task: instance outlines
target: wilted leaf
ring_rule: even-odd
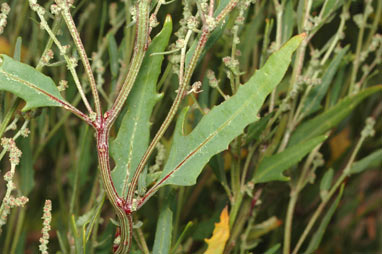
[[[331,138],[330,139],[328,143],[329,143],[331,154],[330,162],[334,162],[335,161],[348,149],[351,144],[351,140],[349,139],[350,129],[351,128],[345,128],[339,133],[335,136]]]
[[[215,227],[211,238],[209,239],[205,239],[206,244],[207,242],[208,247],[204,254],[222,254],[224,250],[225,246],[230,234],[229,225],[229,219],[228,210],[227,206],[226,206],[221,213],[220,218],[220,222],[215,224]]]

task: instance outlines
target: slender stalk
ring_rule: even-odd
[[[141,227],[137,228],[136,230],[138,237],[139,240],[141,244],[142,250],[144,254],[148,254],[150,253],[146,242],[142,231]]]
[[[290,252],[291,240],[292,230],[293,216],[296,204],[299,198],[299,194],[306,184],[309,171],[312,163],[322,144],[320,144],[314,148],[314,149],[309,155],[304,164],[303,168],[296,185],[291,187],[290,198],[287,211],[285,222],[284,235],[284,239],[283,254],[289,254]],[[314,171],[314,169],[311,170]]]
[[[284,237],[283,254],[289,254],[290,252],[291,238],[291,232],[293,216],[293,212],[294,212],[298,197],[298,193],[296,190],[292,190],[290,196],[290,200],[288,204],[286,220],[285,219],[286,223],[284,229]]]
[[[24,207],[20,207],[19,210],[19,215],[18,213],[16,228],[12,238],[12,243],[10,253],[16,253],[16,249],[18,244],[21,233],[21,231],[23,227],[25,218],[26,208]]]
[[[56,19],[55,20],[53,24],[52,31],[55,35],[57,33],[60,27],[61,23],[61,17],[59,17]],[[54,41],[53,41],[52,37],[49,37],[48,42],[47,42],[44,50],[42,54],[42,56],[45,56],[49,50],[50,48],[51,50],[52,45]],[[36,70],[41,71],[45,64],[44,65],[43,57],[41,57],[36,67]]]
[[[182,100],[192,73],[196,65],[196,63],[204,47],[208,37],[209,33],[209,29],[204,29],[202,33],[197,46],[190,62],[185,73],[184,78],[182,73],[179,78],[179,80],[182,81],[179,86],[177,95],[167,115],[160,128],[156,134],[142,158],[136,170],[131,183],[127,198],[127,202],[132,202],[134,194],[135,189],[138,182],[138,178],[151,154],[155,150],[156,145],[164,134],[175,115],[179,107]],[[148,198],[156,192],[157,188],[163,181],[164,180],[160,181],[151,188],[141,200],[139,200],[137,208],[142,206]]]
[[[13,103],[12,107],[8,110],[4,118],[1,123],[0,128],[0,138],[1,138],[6,130],[9,123],[13,115],[13,114],[18,106],[20,101],[21,100],[17,98]]]
[[[41,21],[41,26],[46,30],[50,37],[54,42],[59,49],[63,56],[67,64],[67,67],[72,75],[74,81],[84,103],[89,113],[92,115],[93,111],[85,95],[84,91],[80,82],[76,71],[75,70],[75,65],[71,59],[67,56],[66,51],[66,50],[61,44],[54,33],[50,28],[47,23],[44,17],[40,12],[36,12],[38,15]],[[72,112],[77,115],[73,110]],[[71,111],[68,107],[67,109]]]
[[[194,71],[198,60],[207,41],[209,36],[212,31],[226,16],[234,7],[238,4],[239,0],[231,0],[227,5],[217,16],[214,21],[214,24],[210,24],[204,23],[203,25],[202,32],[197,45],[189,63],[187,66],[182,83],[180,83],[177,95],[167,115],[160,128],[156,134],[142,158],[136,170],[131,183],[127,199],[127,202],[132,202],[134,194],[135,189],[138,181],[139,176],[151,154],[154,150],[156,145],[164,134],[175,115],[179,107],[183,97],[183,95]],[[145,196],[138,200],[136,209],[139,209],[151,196],[155,194],[161,184],[167,180],[176,170],[175,168],[167,175],[155,184],[146,192]],[[211,5],[210,6],[210,13],[212,13],[211,9]],[[210,4],[211,4],[214,4],[213,0]]]
[[[362,20],[359,25],[360,27],[359,26],[360,29],[358,34],[356,50],[355,54],[355,58],[353,62],[353,66],[352,70],[351,75],[350,85],[348,93],[349,95],[353,92],[355,88],[358,71],[361,60],[360,58],[361,56],[361,49],[362,49],[364,33],[367,19],[368,16],[365,11],[362,15]]]
[[[328,194],[325,198],[321,203],[309,221],[309,222],[305,229],[292,253],[293,254],[297,254],[301,246],[312,228],[328,202],[331,198],[337,191],[345,179],[349,175],[349,171],[361,146],[364,141],[366,137],[367,136],[361,136],[361,137],[352,153],[350,158],[346,166],[341,175],[333,186],[330,190]]]
[[[109,152],[109,128],[105,128],[105,119],[101,118],[96,128],[97,140],[98,161],[99,161],[101,179],[103,184],[106,191],[107,196],[111,203],[116,213],[119,220],[120,226],[120,243],[115,252],[117,254],[122,254],[127,253],[131,245],[132,233],[132,221],[131,210],[119,196],[114,186],[111,175]]]
[[[72,17],[70,13],[69,7],[66,1],[62,1],[61,8],[62,12],[61,13],[63,17],[71,35],[78,51],[86,73],[89,80],[92,93],[93,97],[97,116],[100,116],[102,112],[101,109],[100,101],[98,92],[97,87],[92,69],[81,39],[75,24]]]
[[[108,125],[110,125],[114,122],[121,110],[132,88],[139,71],[141,65],[146,51],[148,47],[149,39],[149,18],[150,12],[149,12],[151,0],[140,0],[137,5],[137,22],[136,20],[137,30],[136,39],[132,61],[129,67],[129,71],[120,91],[112,107],[109,111],[110,117],[108,121]]]

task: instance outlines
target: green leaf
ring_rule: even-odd
[[[127,194],[127,186],[136,169],[141,158],[148,147],[150,135],[150,117],[154,106],[161,97],[156,91],[156,84],[161,71],[162,62],[164,58],[163,55],[159,55],[149,56],[153,53],[158,52],[163,52],[168,44],[169,38],[172,31],[172,21],[170,16],[168,16],[161,31],[152,41],[147,51],[140,70],[130,95],[127,101],[127,111],[123,117],[116,139],[111,142],[111,154],[116,164],[112,174],[114,184],[119,195],[124,196]]]
[[[315,112],[320,109],[320,104],[322,100],[327,93],[328,88],[332,81],[343,58],[349,48],[349,45],[340,51],[334,58],[330,63],[322,77],[322,83],[312,88],[306,100],[305,104],[303,108],[303,112],[305,116]]]
[[[258,121],[248,126],[247,139],[248,141],[255,140],[259,140],[260,138],[260,136],[266,127],[269,121],[274,114],[270,113],[265,116]]]
[[[32,156],[32,152],[30,140],[30,137],[26,138],[22,138],[17,142],[22,151],[22,155],[20,159],[20,164],[19,168],[20,172],[20,185],[21,193],[26,196],[28,196],[28,195],[35,185],[34,176],[33,161]]]
[[[331,186],[333,177],[334,175],[334,170],[331,168],[325,172],[325,173],[320,183],[320,195],[322,200],[324,200],[326,197]]]
[[[332,13],[342,5],[344,1],[342,0],[326,0],[322,8],[322,18],[324,19],[329,15]]]
[[[278,51],[271,55],[264,67],[257,71],[246,84],[240,87],[235,95],[221,104],[215,107],[206,115],[201,120],[192,132],[188,136],[183,136],[183,125],[187,109],[182,112],[178,120],[175,131],[173,144],[171,148],[170,155],[162,173],[162,184],[190,185],[194,184],[202,169],[212,156],[226,149],[231,141],[236,137],[242,133],[244,128],[250,123],[256,121],[258,112],[267,96],[277,85],[283,77],[290,63],[292,54],[303,39],[304,35],[299,35],[294,37]]]
[[[355,107],[367,97],[377,92],[382,91],[382,85],[378,85],[366,89],[355,95],[349,96],[345,98],[339,102],[334,106],[328,110],[322,113],[310,120],[305,122],[298,127],[293,134],[288,145],[291,146],[307,140],[311,138],[322,134],[329,130],[335,126],[354,110]]]
[[[20,61],[21,59],[21,55],[22,41],[22,37],[18,36],[20,37],[17,37],[16,43],[15,45],[14,54],[13,56],[14,60]]]
[[[376,151],[360,160],[354,163],[353,164],[349,172],[349,174],[355,174],[360,173],[367,169],[368,167],[372,166],[379,167],[381,170],[382,166],[382,149],[380,149]]]
[[[113,35],[111,34],[110,33],[107,37],[108,43],[108,49],[110,64],[110,68],[113,78],[117,77],[119,69],[119,58],[118,47],[115,39]]]
[[[286,42],[292,35],[294,26],[295,24],[294,18],[295,14],[293,8],[293,0],[287,0],[285,4],[283,17],[282,33],[282,43]]]
[[[299,162],[303,157],[311,151],[319,144],[323,142],[326,138],[326,136],[320,136],[299,144],[288,148],[282,152],[265,158],[261,161],[253,177],[252,181],[256,183],[260,183],[279,180],[280,181],[285,181],[290,179],[284,176],[283,172]]]
[[[166,254],[170,253],[171,245],[172,229],[173,217],[173,213],[170,207],[170,203],[174,200],[174,194],[173,196],[170,189],[170,192],[167,192],[167,197],[164,202],[163,206],[160,212],[156,228],[155,238],[154,241],[153,254]]]
[[[0,90],[4,90],[13,93],[26,101],[26,104],[22,111],[26,111],[33,108],[51,106],[59,107],[63,106],[61,102],[66,102],[60,94],[52,79],[39,72],[30,66],[14,60],[6,55],[2,54],[0,57]]]
[[[340,201],[343,193],[344,185],[341,185],[341,188],[339,193],[336,199],[330,207],[327,212],[323,218],[319,227],[312,237],[307,249],[304,253],[307,254],[312,254],[319,246],[327,227],[334,213],[337,208]]]
[[[265,252],[264,254],[273,254],[277,253],[277,252],[281,246],[281,245],[282,244],[278,243],[276,244]]]

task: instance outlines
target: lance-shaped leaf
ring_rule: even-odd
[[[162,202],[162,206],[160,210],[159,216],[156,228],[154,243],[153,250],[152,254],[165,254],[170,253],[172,236],[173,212],[171,208],[175,201],[175,196],[172,190],[168,189],[166,192],[166,198]]]
[[[0,55],[0,90],[4,90],[12,93],[25,100],[26,104],[22,111],[26,111],[33,108],[51,106],[59,107],[64,105],[60,102],[65,102],[64,98],[60,94],[53,80],[30,66],[17,61],[5,55]]]
[[[379,149],[374,152],[358,161],[353,164],[349,172],[349,174],[357,174],[362,172],[368,168],[369,167],[376,167],[380,169],[382,169],[382,149]]]
[[[366,98],[374,93],[382,91],[382,85],[378,85],[366,89],[355,95],[347,97],[328,110],[308,121],[302,124],[296,129],[289,142],[288,147],[307,140],[311,138],[322,134],[329,130],[335,126],[341,121],[350,113],[351,113],[356,106]]]
[[[140,70],[130,95],[127,101],[127,111],[124,116],[116,138],[111,144],[111,154],[116,164],[112,173],[113,181],[117,191],[120,195],[125,196],[127,192],[127,185],[134,173],[140,160],[148,146],[150,134],[150,117],[154,106],[161,97],[156,91],[156,83],[161,71],[161,67],[163,59],[163,55],[155,55],[151,56],[152,53],[163,52],[168,44],[169,38],[172,31],[172,21],[170,16],[167,17],[162,30],[152,41],[147,51]]]
[[[322,100],[327,93],[327,91],[333,79],[342,60],[346,53],[349,48],[349,45],[340,51],[334,58],[330,63],[322,77],[322,81],[321,84],[314,87],[312,89],[308,95],[303,108],[303,112],[305,116],[315,112],[321,108],[320,104]]]
[[[285,181],[290,179],[283,175],[283,172],[299,162],[303,157],[315,148],[315,147],[326,139],[326,136],[320,136],[299,144],[291,147],[287,149],[280,153],[264,158],[260,163],[256,171],[252,181],[256,183],[260,183],[279,180],[280,181]]]
[[[283,77],[290,63],[292,54],[298,46],[304,37],[304,35],[298,35],[293,38],[284,45],[281,49],[270,56],[266,64],[252,76],[248,82],[240,87],[235,95],[221,104],[215,107],[205,116],[201,120],[192,132],[188,136],[183,136],[182,131],[182,126],[185,115],[184,110],[177,124],[174,136],[174,140],[168,160],[162,173],[160,183],[182,185],[191,185],[195,183],[197,178],[204,166],[212,156],[226,149],[231,141],[236,137],[242,133],[244,128],[250,123],[258,120],[257,114],[267,96],[277,85]]]

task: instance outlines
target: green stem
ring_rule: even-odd
[[[360,29],[358,34],[357,43],[354,61],[353,62],[353,66],[351,74],[350,85],[348,93],[349,95],[352,94],[355,88],[357,76],[358,71],[361,60],[360,58],[362,46],[363,46],[363,38],[367,19],[368,15],[367,16],[365,11],[362,15],[362,22],[358,25],[360,25]]]
[[[17,98],[14,102],[12,106],[7,112],[0,126],[0,138],[2,137],[13,115],[15,111],[19,104],[20,100],[20,99]]]
[[[287,211],[286,220],[284,231],[284,237],[283,254],[289,254],[290,252],[291,238],[292,224],[293,218],[293,214],[298,198],[298,193],[296,190],[292,190],[291,193]]]
[[[179,79],[181,83],[179,84],[179,88],[175,99],[167,115],[160,128],[156,134],[142,158],[136,170],[131,183],[127,199],[130,203],[133,199],[135,188],[137,184],[139,176],[151,154],[155,150],[156,145],[164,134],[175,115],[182,101],[187,85],[189,82],[194,69],[204,47],[210,33],[208,29],[204,29],[199,40],[198,44],[196,48],[189,64],[185,72],[185,75],[180,75]],[[154,194],[161,182],[156,183],[140,201],[139,207],[143,204],[148,197]]]
[[[78,51],[86,73],[89,80],[90,85],[94,101],[97,116],[99,117],[102,113],[100,101],[98,92],[93,72],[91,67],[85,50],[81,39],[75,24],[72,17],[70,13],[69,7],[67,3],[61,5],[62,13],[62,15],[68,28],[71,35]]]
[[[21,233],[22,227],[23,229],[24,221],[25,217],[26,209],[25,207],[20,207],[19,212],[16,228],[15,232],[13,235],[11,249],[10,253],[16,253],[16,249],[18,244]]]
[[[109,151],[109,129],[105,128],[103,119],[102,118],[97,130],[97,147],[100,170],[101,179],[103,183],[107,196],[111,203],[116,213],[119,220],[120,226],[120,243],[115,253],[118,254],[123,254],[127,253],[131,245],[132,235],[132,218],[131,213],[129,207],[125,207],[125,203],[118,195],[114,186],[111,176],[110,164]]]
[[[189,63],[185,71],[184,77],[180,75],[180,80],[178,92],[176,97],[169,111],[169,112],[161,126],[142,158],[136,170],[130,186],[127,201],[130,202],[133,200],[133,196],[135,188],[137,184],[139,176],[151,154],[154,150],[156,145],[164,134],[175,115],[182,101],[183,95],[194,71],[197,63],[201,55],[205,45],[208,39],[210,34],[214,28],[209,26],[208,24],[203,24],[202,32],[194,52]],[[151,187],[146,193],[144,197],[137,201],[137,209],[139,209],[151,196],[155,194],[158,189],[166,180],[169,176],[166,176]],[[226,16],[237,4],[240,0],[231,0],[223,10],[219,13],[215,19],[216,25],[218,25]]]
[[[140,0],[137,5],[137,23],[136,21],[137,29],[136,42],[135,42],[133,58],[129,67],[129,70],[125,80],[111,109],[108,111],[110,114],[107,125],[111,125],[115,120],[119,114],[134,84],[135,80],[137,76],[147,49],[149,41],[149,26],[150,6],[151,0]]]
[[[345,179],[345,178],[349,176],[349,171],[360,148],[362,144],[366,137],[362,136],[361,137],[356,146],[346,166],[341,175],[331,189],[328,194],[325,198],[321,203],[309,221],[303,233],[300,237],[296,246],[292,254],[297,254],[301,246],[312,228],[326,205],[333,195],[334,195]]]

